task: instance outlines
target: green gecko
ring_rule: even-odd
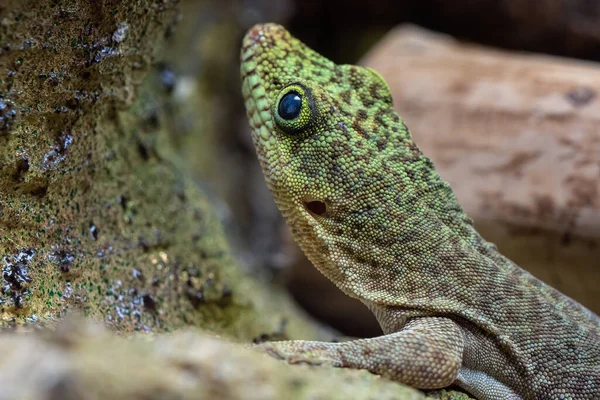
[[[372,69],[348,65],[337,65],[306,46],[277,24],[253,26],[244,38],[241,53],[242,90],[258,156],[267,183],[295,238],[314,265],[348,295],[362,300],[377,317],[385,336],[340,343],[315,342],[298,340],[266,343],[262,346],[269,354],[289,362],[363,369],[420,389],[440,388],[455,384],[481,399],[600,399],[600,320],[595,314],[518,267],[478,234],[447,183],[440,178],[430,160],[421,153],[400,116],[393,110],[391,92],[382,77]]]

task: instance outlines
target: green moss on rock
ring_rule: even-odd
[[[145,331],[168,331],[191,325],[245,340],[264,334],[315,337],[315,330],[295,314],[294,308],[285,299],[244,274],[232,259],[219,222],[203,192],[175,168],[165,154],[176,154],[168,149],[172,140],[153,109],[169,91],[157,89],[156,80],[147,77],[165,36],[171,35],[177,15],[176,1],[80,1],[58,2],[10,1],[0,9],[0,241],[1,274],[0,281],[0,325],[55,321],[73,308],[82,310],[88,316],[102,320],[122,332]],[[138,85],[145,79],[144,88],[136,99]]]

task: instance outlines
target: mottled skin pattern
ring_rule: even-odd
[[[389,87],[375,71],[357,66],[337,65],[311,50],[278,25],[268,24],[252,27],[243,41],[241,70],[243,82],[243,94],[257,152],[268,185],[297,242],[318,269],[348,295],[362,300],[376,315],[386,336],[342,343],[295,341],[269,343],[263,346],[270,354],[288,361],[366,369],[417,388],[438,388],[456,384],[481,399],[600,399],[600,323],[598,317],[574,301],[540,281],[497,252],[496,247],[482,239],[458,203],[449,185],[439,177],[431,161],[421,153],[401,118],[394,112]],[[283,119],[278,108],[282,98],[292,91],[303,100],[297,118]]]

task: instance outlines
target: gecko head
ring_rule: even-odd
[[[295,38],[283,27],[275,24],[263,24],[252,27],[244,38],[241,53],[242,90],[253,139],[266,181],[295,238],[318,269],[339,285],[341,281],[352,280],[353,271],[341,270],[355,251],[350,247],[355,243],[365,243],[358,236],[373,234],[373,229],[389,230],[386,221],[378,220],[377,211],[392,193],[385,192],[394,179],[402,179],[402,173],[393,174],[388,171],[392,162],[386,163],[392,153],[401,159],[402,152],[409,154],[415,151],[405,126],[393,109],[390,91],[382,77],[372,69],[348,65],[338,65],[317,53]],[[333,262],[336,254],[342,258]],[[400,148],[400,153],[391,151]]]

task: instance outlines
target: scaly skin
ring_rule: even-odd
[[[421,153],[401,118],[394,112],[390,90],[380,75],[367,68],[335,64],[310,49],[277,24],[256,25],[245,36],[241,53],[243,94],[257,152],[268,185],[295,238],[315,266],[347,294],[364,302],[376,315],[386,336],[342,343],[294,341],[268,343],[264,347],[270,354],[288,361],[366,369],[417,388],[428,389],[456,384],[481,399],[600,399],[600,323],[598,317],[574,301],[540,281],[497,252],[496,247],[482,239],[458,203],[449,185],[439,177],[431,161]],[[283,118],[278,104],[292,91],[302,101]]]

